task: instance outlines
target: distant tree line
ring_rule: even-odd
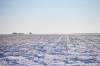
[[[20,33],[14,32],[11,34],[26,34],[24,33]],[[32,34],[30,31],[29,34]]]

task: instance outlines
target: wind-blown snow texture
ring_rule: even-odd
[[[59,35],[0,35],[0,66],[100,66],[100,35],[99,33],[97,34],[75,34]]]

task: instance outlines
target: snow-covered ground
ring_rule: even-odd
[[[71,34],[53,35],[54,34],[50,35],[0,35],[0,66],[100,66],[100,36],[99,32],[98,34],[94,33],[96,34]]]

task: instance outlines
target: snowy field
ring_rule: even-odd
[[[100,35],[99,33],[95,33],[89,34],[89,33],[87,34],[71,34],[53,35],[54,34],[50,35],[10,35],[12,34],[6,35],[0,35],[0,66],[100,66]]]

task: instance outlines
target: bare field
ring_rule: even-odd
[[[0,66],[100,66],[100,33],[87,33],[85,34],[54,34],[48,35],[50,34],[44,35],[26,35],[15,35],[11,34],[7,35],[0,35]]]

